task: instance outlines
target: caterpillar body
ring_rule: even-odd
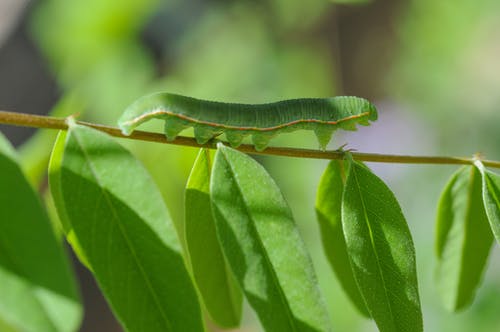
[[[261,151],[265,149],[273,137],[283,132],[289,132],[301,129],[314,130],[321,148],[325,149],[334,131],[338,128],[349,130],[356,130],[356,124],[369,125],[369,121],[377,120],[377,111],[374,105],[362,98],[349,96],[344,96],[325,98],[307,98],[287,100],[264,104],[242,104],[207,101],[170,93],[156,93],[140,98],[127,108],[119,121],[119,126],[124,134],[128,135],[140,124],[153,118],[163,119],[165,123],[165,134],[168,140],[173,140],[184,128],[193,127],[195,138],[199,144],[203,144],[215,137],[224,133],[229,144],[234,147],[239,146],[245,137],[251,135],[256,150]]]

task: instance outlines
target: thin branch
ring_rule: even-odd
[[[371,153],[351,152],[354,159],[369,162],[399,163],[412,164],[455,164],[470,165],[474,163],[475,158],[434,156],[419,156],[399,155],[377,154]],[[214,139],[210,142],[205,144],[198,144],[194,138],[180,136],[172,141],[168,141],[164,134],[141,131],[135,131],[129,136],[124,135],[118,128],[79,121],[76,121],[77,124],[87,126],[109,134],[116,137],[153,142],[194,147],[203,147],[215,149],[218,141]],[[67,130],[68,126],[65,118],[60,118],[28,114],[0,111],[0,123],[17,126]],[[236,148],[240,151],[252,154],[273,155],[305,158],[324,159],[344,159],[344,152],[340,151],[324,151],[308,149],[304,149],[277,147],[269,147],[262,151],[256,151],[253,145],[244,144]],[[500,168],[500,161],[482,160],[483,165],[495,168]]]

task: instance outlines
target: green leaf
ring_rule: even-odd
[[[126,150],[106,134],[71,123],[60,168],[60,195],[53,198],[60,201],[57,206],[63,205],[65,214],[100,287],[118,318],[128,331],[203,331],[200,309],[195,290],[180,253],[180,245],[166,207],[157,188],[143,166]]]
[[[66,237],[67,242],[70,244],[74,252],[80,261],[84,265],[91,271],[91,267],[75,235],[65,210],[63,196],[61,190],[61,181],[60,177],[61,173],[61,165],[66,141],[67,133],[66,131],[60,131],[57,136],[50,157],[48,168],[49,178],[48,176],[50,190],[57,213],[58,218],[56,218],[59,223],[60,228]]]
[[[347,248],[355,278],[368,310],[382,332],[392,331],[399,332],[422,331],[423,327],[421,310],[419,300],[414,248],[411,235],[400,207],[394,195],[384,182],[363,165],[350,159],[348,174],[343,195],[342,208],[342,222]]]
[[[481,177],[477,168],[469,166],[460,169],[454,174],[442,193],[438,207],[436,230],[436,253],[438,261],[436,272],[436,280],[443,303],[448,310],[455,311],[462,309],[471,303],[481,280],[493,241],[493,237],[487,219],[482,200],[481,183]]]
[[[74,278],[65,252],[54,233],[51,225],[38,197],[28,182],[19,165],[14,151],[5,138],[0,134],[0,294],[0,319],[2,327],[14,331],[74,331],[78,329],[82,316],[82,309]]]
[[[323,246],[326,256],[336,275],[342,287],[360,313],[366,317],[370,316],[356,283],[349,259],[345,240],[342,227],[341,216],[342,195],[344,187],[343,178],[343,161],[333,161],[330,162],[327,168],[321,178],[316,199],[316,213],[320,228]]]
[[[187,183],[185,195],[185,232],[187,249],[192,272],[198,289],[206,309],[212,319],[219,325],[226,328],[237,327],[241,321],[242,299],[242,294],[236,282],[225,261],[216,233],[215,223],[212,216],[210,196],[210,173],[211,169],[209,151],[201,148]]]
[[[485,210],[493,233],[497,241],[500,245],[500,175],[497,174],[490,171],[486,170],[480,161],[477,161],[476,164],[480,171],[482,176],[482,192],[484,203]]]
[[[324,302],[320,293],[311,260],[297,229],[290,210],[277,186],[261,165],[245,154],[219,144],[212,173],[211,186],[212,205],[218,234],[224,254],[249,302],[257,313],[266,331],[331,331],[331,326]]]

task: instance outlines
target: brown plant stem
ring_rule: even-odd
[[[395,155],[355,152],[350,152],[355,160],[370,162],[398,163],[415,164],[445,164],[470,165],[474,163],[475,158],[436,156],[423,156]],[[124,135],[119,128],[79,121],[74,121],[78,124],[90,127],[116,137],[138,140],[194,147],[203,147],[215,149],[218,140],[213,140],[205,144],[198,144],[194,138],[180,136],[172,141],[168,141],[164,134],[141,131],[135,131],[129,136]],[[44,128],[64,130],[68,130],[68,125],[65,118],[61,118],[20,113],[0,111],[0,123],[9,125],[29,127]],[[343,159],[345,154],[343,151],[324,151],[308,149],[304,149],[277,147],[269,147],[262,151],[256,151],[252,145],[246,144],[238,146],[237,150],[252,154],[273,155],[306,158],[323,159]],[[500,168],[500,161],[480,160],[484,165],[489,167]]]

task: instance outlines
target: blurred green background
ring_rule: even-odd
[[[377,123],[353,133],[337,133],[329,148],[336,148],[347,142],[349,148],[365,152],[469,156],[479,151],[491,159],[500,160],[500,1],[440,0],[329,1],[325,0],[132,0],[42,1],[0,0],[0,109],[62,116],[79,113],[80,119],[113,125],[127,105],[142,95],[156,91],[168,91],[211,100],[259,103],[291,98],[356,95],[370,99],[379,107],[380,116]],[[472,307],[459,314],[446,313],[441,307],[433,280],[435,260],[433,254],[435,210],[439,194],[455,167],[370,164],[373,170],[389,184],[400,201],[415,239],[424,323],[427,331],[500,331],[500,255],[496,245],[483,284]],[[322,289],[328,302],[336,331],[376,331],[375,325],[359,316],[341,291],[323,255],[313,208],[318,181],[327,161],[274,157],[258,157],[282,188],[311,251]],[[122,140],[148,168],[159,186],[176,224],[182,221],[183,188],[197,149]],[[19,147],[24,168],[42,194],[46,191],[46,163],[56,132],[0,126],[1,130]],[[88,273],[76,262],[86,306],[86,315],[81,331],[120,331]],[[312,133],[299,132],[281,135],[270,143],[276,145],[318,148]],[[248,309],[241,331],[260,331],[255,317]],[[161,126],[153,124],[142,129],[161,130]]]

